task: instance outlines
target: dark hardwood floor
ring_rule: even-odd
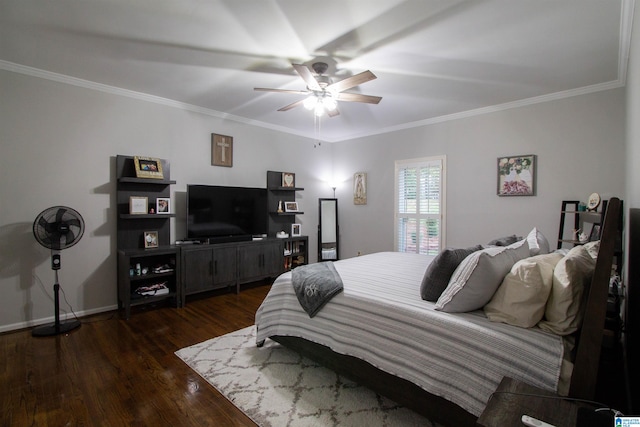
[[[29,329],[0,335],[0,392],[2,404],[0,415],[0,426],[256,426],[253,422],[173,354],[178,349],[252,325],[256,311],[270,287],[267,283],[242,289],[239,295],[227,292],[187,302],[186,307],[179,309],[167,306],[133,309],[130,320],[125,320],[117,313],[105,313],[81,319],[82,326],[66,335],[34,339]]]
[[[256,426],[253,422],[173,354],[178,349],[252,325],[256,311],[270,288],[269,284],[259,284],[244,288],[239,295],[229,292],[210,294],[198,299],[188,299],[186,307],[179,309],[167,306],[134,308],[130,320],[123,320],[118,312],[105,313],[81,319],[82,326],[70,334],[44,338],[33,338],[30,330],[0,334],[0,426]],[[624,399],[620,394],[620,366],[617,359],[607,356],[598,389],[598,399],[624,411]]]

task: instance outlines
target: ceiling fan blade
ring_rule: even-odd
[[[283,93],[298,94],[305,95],[309,94],[309,91],[304,90],[286,90],[282,89],[262,88],[254,88],[255,91],[263,91],[270,92]]]
[[[377,78],[371,71],[368,70],[360,73],[337,82],[332,84],[327,87],[327,90],[332,90],[337,92],[341,92],[369,81],[373,80]]]
[[[293,103],[287,105],[279,109],[278,111],[287,111],[296,107],[303,104],[304,100],[300,100]]]
[[[313,75],[311,71],[307,66],[299,64],[292,64],[296,71],[305,82],[310,90],[317,91],[322,90],[317,81]]]
[[[381,101],[382,97],[359,94],[341,92],[337,94],[335,98],[340,101],[355,102],[359,102],[373,104],[377,104]]]

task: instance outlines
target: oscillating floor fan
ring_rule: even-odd
[[[60,321],[59,304],[59,296],[60,286],[58,280],[58,271],[61,267],[60,251],[76,244],[84,234],[84,222],[81,215],[74,209],[63,206],[54,206],[43,211],[37,216],[33,224],[33,232],[36,239],[41,245],[51,250],[51,267],[55,273],[54,293],[55,313],[55,323],[36,327],[32,331],[32,336],[52,336],[70,331],[80,326],[79,320],[75,319]]]

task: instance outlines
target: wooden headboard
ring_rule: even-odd
[[[611,198],[608,204],[603,225],[599,251],[594,273],[589,290],[583,323],[579,335],[577,349],[569,392],[569,396],[582,399],[593,399],[595,394],[598,370],[605,322],[607,301],[612,268],[617,239],[619,234],[621,213],[621,201],[617,198]]]

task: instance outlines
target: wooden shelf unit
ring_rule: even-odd
[[[179,307],[182,294],[180,275],[180,248],[171,245],[170,219],[175,217],[175,213],[161,214],[154,213],[130,214],[130,196],[148,197],[147,213],[152,207],[155,209],[157,198],[170,198],[170,186],[177,182],[170,179],[170,165],[168,161],[161,159],[164,179],[138,178],[135,171],[134,156],[117,155],[116,160],[117,245],[118,253],[118,299],[119,307],[125,310],[126,318],[130,316],[131,306],[170,299]],[[167,282],[170,289],[169,294],[142,297],[134,291],[140,286],[150,284],[160,279]],[[142,276],[135,275],[135,264],[146,266],[149,270],[158,265],[168,264],[173,261],[173,272],[159,275],[149,274]],[[158,232],[158,248],[144,248],[144,234],[147,230]],[[134,275],[129,273],[133,267]]]

